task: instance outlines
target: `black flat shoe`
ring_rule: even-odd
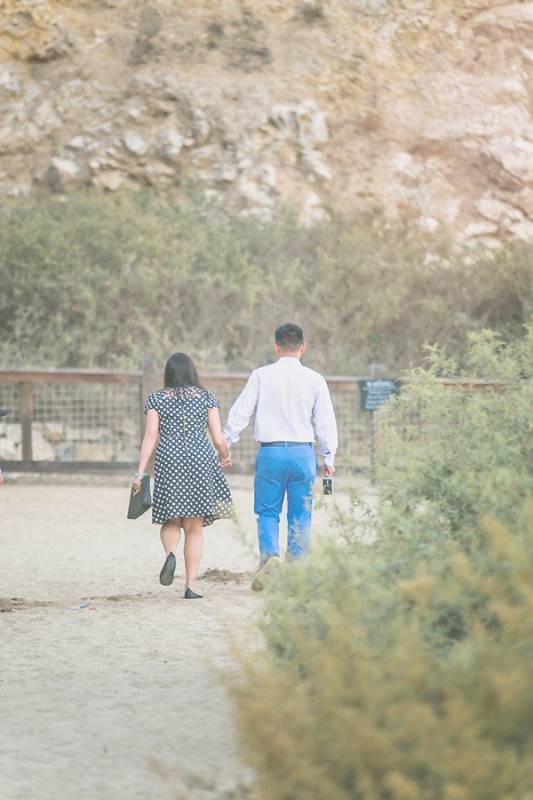
[[[189,588],[187,588],[184,594],[184,598],[187,599],[201,599],[203,596],[195,592]]]
[[[165,586],[171,585],[173,581],[176,567],[176,557],[171,552],[167,557],[160,573],[159,579],[161,584]]]

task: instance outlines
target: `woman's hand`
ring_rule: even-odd
[[[227,468],[232,466],[230,447],[223,435],[219,411],[219,408],[210,408],[208,411],[208,425],[213,444],[217,452],[219,460],[219,465],[223,468]]]
[[[331,477],[334,475],[335,471],[335,467],[331,465],[332,466],[325,465],[324,468],[324,475],[327,477]]]
[[[141,480],[143,476],[143,475],[139,474],[135,474],[132,478],[132,486],[136,495],[141,489]]]

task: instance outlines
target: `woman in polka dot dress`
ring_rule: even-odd
[[[138,473],[134,476],[133,483],[138,485],[159,438],[156,454],[152,514],[152,523],[161,524],[161,540],[167,557],[160,574],[160,583],[166,586],[173,582],[176,565],[176,553],[182,527],[185,534],[184,552],[186,577],[185,599],[196,599],[202,597],[196,591],[196,580],[203,549],[203,527],[212,524],[215,520],[234,516],[231,494],[221,467],[231,466],[229,449],[222,432],[217,399],[201,385],[193,361],[184,353],[175,353],[168,359],[165,369],[165,388],[149,395],[144,408],[147,419],[145,434],[141,448]],[[207,428],[219,457],[207,437]]]

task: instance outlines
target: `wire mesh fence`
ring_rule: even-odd
[[[8,409],[8,417],[0,417],[0,464],[15,469],[38,469],[128,468],[136,464],[144,424],[143,405],[148,393],[161,388],[161,370],[149,360],[141,372],[108,372],[84,370],[0,370],[0,407]],[[340,445],[336,466],[373,472],[378,439],[378,414],[362,410],[360,378],[332,377],[328,381],[338,422]],[[219,399],[223,419],[244,385],[248,376],[237,374],[212,374],[204,376],[205,384]],[[431,420],[421,418],[419,411],[410,404],[405,415],[394,414],[394,425],[403,436],[428,438],[428,425],[446,426],[445,417]],[[253,471],[257,448],[251,423],[233,449],[234,469],[244,473]],[[455,386],[465,401],[472,390],[499,390],[503,385],[497,382],[441,380],[443,391]],[[387,425],[387,414],[381,423]]]
[[[96,373],[86,370],[57,371],[0,370],[0,407],[8,409],[9,415],[0,420],[0,460],[12,468],[37,469],[53,465],[67,469],[85,465],[96,467],[134,465],[137,461],[143,425],[142,407],[147,394],[160,386],[160,377],[157,371],[149,378],[145,373]],[[360,411],[359,385],[356,379],[332,378],[329,382],[338,423],[341,446],[338,462],[340,466],[368,467],[370,455],[370,415]],[[214,392],[220,402],[222,419],[226,415],[245,383],[246,375],[207,375],[204,384]],[[252,423],[232,450],[236,471],[249,472],[253,470],[257,450]]]
[[[9,412],[0,421],[0,458],[2,462],[15,468],[30,469],[52,464],[61,465],[76,464],[130,464],[137,458],[139,441],[142,434],[140,411],[142,396],[141,377],[139,373],[110,373],[75,370],[0,370],[0,406]]]
[[[137,458],[141,427],[139,408],[141,397],[140,385],[91,383],[87,384],[43,384],[35,385],[33,392],[33,421],[32,432],[33,456],[35,460],[68,461],[132,462]]]

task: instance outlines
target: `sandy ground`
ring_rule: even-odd
[[[237,797],[236,787],[250,785],[251,776],[238,760],[230,703],[220,677],[232,667],[231,642],[246,650],[254,646],[253,626],[262,613],[262,597],[250,590],[250,574],[256,565],[255,532],[250,478],[233,479],[234,495],[240,518],[239,531],[232,522],[220,521],[206,530],[206,546],[202,570],[208,572],[200,585],[206,599],[195,602],[182,600],[183,568],[180,563],[174,586],[164,589],[157,581],[162,559],[157,527],[150,524],[149,513],[137,521],[125,520],[128,490],[123,477],[107,483],[89,477],[82,486],[79,478],[69,485],[49,481],[8,483],[0,489],[0,609],[1,652],[0,689],[0,797],[4,800],[99,800]],[[315,529],[327,529],[325,508],[315,516]],[[197,776],[205,788],[190,786]]]

